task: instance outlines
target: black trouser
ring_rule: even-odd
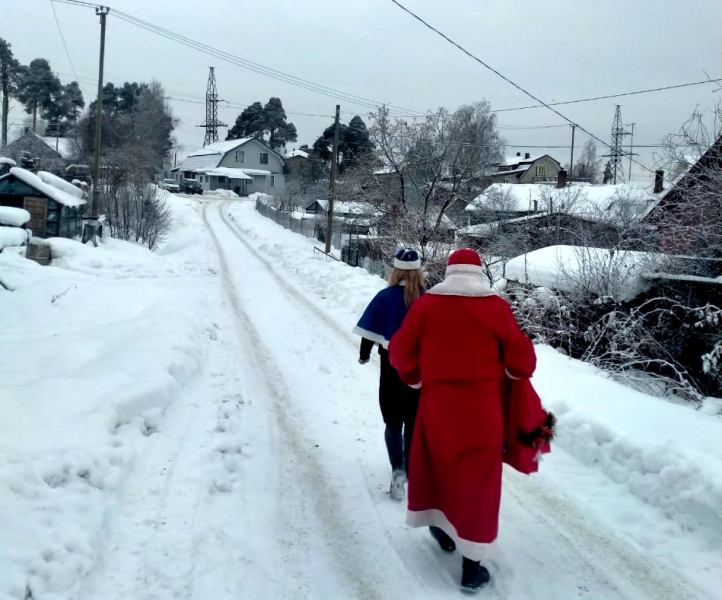
[[[380,407],[385,425],[386,423],[385,439],[390,462],[393,469],[408,469],[413,432],[420,395],[420,390],[416,390],[404,384],[396,370],[389,362],[388,350],[380,349],[381,366],[379,394]]]

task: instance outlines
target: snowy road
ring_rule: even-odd
[[[459,598],[460,557],[442,555],[426,532],[404,526],[405,506],[391,501],[387,493],[389,474],[377,401],[377,368],[356,364],[357,339],[249,243],[242,223],[227,218],[228,201],[199,202],[209,266],[217,275],[202,282],[209,287],[207,311],[213,321],[212,342],[204,371],[189,384],[150,431],[103,527],[97,565],[85,579],[79,597],[88,600],[152,599],[327,598]],[[506,470],[498,552],[490,566],[494,584],[479,597],[503,600],[596,599],[659,600],[710,598],[692,582],[660,562],[589,515],[585,508],[557,491],[553,477],[524,477]],[[598,473],[582,468],[576,483],[595,485]],[[572,460],[555,448],[557,460]]]

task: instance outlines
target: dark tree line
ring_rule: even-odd
[[[35,59],[27,65],[22,65],[14,56],[10,44],[0,37],[0,92],[2,96],[2,137],[0,143],[2,147],[7,145],[9,102],[13,97],[24,106],[26,112],[32,116],[32,131],[36,131],[38,118],[45,119],[48,123],[47,133],[51,135],[66,136],[77,123],[85,103],[80,86],[74,81],[64,85],[52,70],[49,62],[42,58]]]

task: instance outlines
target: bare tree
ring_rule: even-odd
[[[372,118],[370,138],[376,149],[374,160],[368,160],[356,169],[356,185],[349,188],[385,215],[382,234],[388,241],[386,252],[393,252],[397,243],[417,247],[429,270],[439,270],[453,246],[453,224],[449,218],[451,208],[457,205],[463,208],[483,189],[491,165],[499,159],[501,144],[496,128],[496,119],[486,101],[471,105],[463,106],[451,113],[444,108],[413,122],[392,118],[387,109],[380,109]]]

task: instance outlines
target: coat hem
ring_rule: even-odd
[[[429,510],[417,511],[408,510],[406,522],[410,526],[416,528],[433,526],[441,528],[447,535],[453,539],[458,549],[463,556],[471,560],[480,561],[489,558],[492,554],[495,547],[495,541],[488,543],[475,542],[461,538],[458,534],[456,529],[441,510],[435,509],[427,509]]]
[[[379,344],[384,348],[388,349],[389,341],[382,336],[378,334],[364,329],[358,326],[355,326],[352,331],[355,334]]]

